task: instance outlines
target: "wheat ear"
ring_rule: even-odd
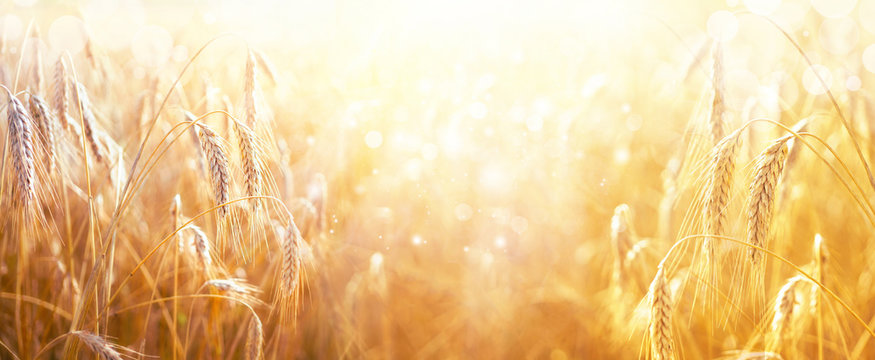
[[[46,162],[50,173],[54,173],[56,164],[55,149],[55,134],[56,132],[55,119],[52,113],[50,112],[46,103],[39,95],[31,94],[29,101],[30,110],[40,133],[40,137],[43,146],[46,151]]]
[[[252,52],[259,66],[264,71],[271,83],[276,86],[278,77],[276,69],[271,61],[260,51],[256,49],[252,49]]]
[[[775,197],[775,190],[781,174],[787,153],[787,148],[786,144],[789,138],[785,137],[775,141],[758,156],[753,180],[750,185],[750,200],[748,208],[748,243],[760,247],[764,247],[768,236]],[[751,260],[754,265],[758,264],[762,256],[756,249],[750,248],[749,252]]]
[[[122,360],[121,354],[112,347],[104,338],[87,331],[74,331],[73,333],[80,339],[81,339],[90,350],[96,354],[103,360]]]
[[[235,121],[235,128],[238,136],[241,160],[244,177],[244,185],[246,196],[257,196],[261,194],[262,186],[262,170],[260,158],[260,153],[255,135],[253,131],[245,125]],[[256,207],[258,203],[257,199],[254,200]]]
[[[725,101],[724,97],[725,89],[723,69],[723,61],[722,46],[718,40],[714,45],[713,56],[713,70],[712,74],[713,90],[713,96],[709,121],[714,142],[716,143],[723,139],[723,129],[725,121]]]
[[[244,108],[245,112],[244,119],[245,124],[251,127],[255,127],[255,123],[258,114],[255,94],[257,85],[257,81],[255,65],[256,61],[253,53],[251,50],[247,52],[247,57],[245,69],[244,84]]]
[[[660,264],[653,281],[650,286],[651,306],[649,331],[651,346],[651,354],[654,359],[661,360],[674,359],[671,320],[672,307],[670,290],[665,275],[663,264]]]
[[[33,92],[41,95],[43,86],[43,72],[42,53],[38,43],[35,42],[32,47],[33,62],[31,70],[32,70],[31,74],[33,83]],[[39,28],[34,25],[33,32],[33,38],[38,39],[40,38]]]
[[[740,142],[740,132],[736,131],[722,139],[714,148],[711,157],[711,161],[708,168],[703,207],[703,233],[713,235],[723,235],[726,227],[727,211],[731,190],[736,155]],[[709,262],[715,258],[715,247],[712,238],[705,237],[703,243],[703,250]]]
[[[301,254],[302,238],[300,232],[293,219],[290,219],[289,224],[285,232],[282,247],[282,263],[280,287],[280,307],[283,320],[289,320],[289,318],[294,316],[297,296],[297,292],[301,274],[301,265],[302,259]]]
[[[96,120],[93,112],[91,108],[91,104],[84,86],[80,83],[77,83],[74,87],[74,92],[75,96],[78,101],[81,111],[83,127],[83,131],[87,140],[90,145],[97,162],[104,162],[105,156],[96,134]]]
[[[264,353],[263,349],[264,345],[264,334],[261,320],[260,320],[254,313],[249,325],[248,334],[246,344],[246,360],[262,360],[264,357]]]
[[[62,56],[59,56],[56,62],[55,67],[53,83],[53,94],[52,99],[54,109],[60,123],[64,130],[69,130],[69,121],[70,123],[68,112],[69,103],[68,102],[69,84],[67,78],[67,68]]]
[[[796,297],[795,290],[798,283],[804,279],[800,276],[796,276],[792,278],[779,290],[774,307],[775,313],[772,324],[772,331],[774,332],[775,338],[779,341],[784,338],[790,326],[792,320],[793,312],[796,303],[795,298]]]
[[[225,204],[229,199],[230,185],[229,166],[225,151],[220,138],[216,133],[207,126],[202,124],[197,124],[198,128],[198,135],[202,151],[208,165],[211,182],[214,198],[216,205]],[[217,210],[220,218],[224,218],[228,213],[228,209],[226,205]]]
[[[7,110],[8,129],[10,141],[10,153],[12,161],[15,180],[15,187],[18,195],[17,200],[22,205],[27,207],[36,195],[34,190],[35,182],[34,149],[32,141],[32,133],[30,120],[26,111],[22,103],[14,96],[11,93],[7,92],[9,99]]]

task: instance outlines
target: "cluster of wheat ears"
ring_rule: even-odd
[[[488,150],[461,160],[425,151],[430,162],[475,168],[512,158],[516,147],[535,146],[518,154],[534,170],[519,182],[535,189],[497,195],[460,185],[470,174],[444,179],[417,158],[410,167],[425,174],[414,187],[391,181],[394,155],[356,154],[345,134],[330,133],[327,146],[345,154],[336,157],[340,175],[300,167],[291,171],[308,136],[284,139],[297,119],[276,119],[269,93],[285,80],[266,54],[245,43],[231,52],[245,66],[200,67],[203,52],[221,41],[241,43],[236,37],[217,37],[195,50],[173,75],[158,71],[133,80],[130,69],[89,39],[80,53],[46,54],[37,25],[29,24],[20,44],[0,43],[0,79],[5,117],[0,177],[0,358],[169,358],[412,357],[693,358],[785,359],[864,358],[875,353],[875,321],[871,286],[875,252],[867,246],[875,223],[875,183],[868,160],[875,156],[874,104],[865,92],[809,95],[801,105],[783,104],[776,118],[756,117],[728,105],[725,43],[706,41],[686,71],[707,73],[697,108],[676,112],[692,115],[676,146],[654,135],[618,154],[633,159],[616,187],[578,185],[592,169],[610,173],[609,161],[582,153],[592,149],[613,150],[613,138],[591,136],[604,125],[563,119],[586,117],[599,101],[578,105],[571,100],[565,113],[538,97],[523,141],[513,137],[524,131],[509,122],[506,130],[487,123],[482,140],[509,154]],[[407,100],[408,90],[432,85],[392,78],[394,55],[365,60],[391,64],[358,80],[395,85],[365,89]],[[423,130],[445,131],[439,117],[469,120],[457,97],[424,99]],[[482,97],[495,80],[485,76],[475,86],[457,70],[447,93],[465,90]],[[532,85],[534,94],[565,78],[564,72],[519,71],[516,75],[550,83]],[[357,101],[348,112],[383,119],[403,111],[367,114],[379,101]],[[386,199],[367,199],[364,177],[385,188]],[[808,69],[814,66],[790,33],[782,33]],[[515,116],[500,106],[511,91],[496,90],[497,118]],[[492,240],[496,224],[514,229]],[[554,116],[558,126],[548,128],[540,117]],[[661,190],[647,187],[653,177],[663,182]],[[560,100],[572,89],[551,94]],[[650,100],[664,107],[662,94]],[[349,222],[340,235],[334,225]],[[603,261],[595,255],[611,248]],[[638,236],[652,228],[656,236]]]
[[[221,315],[221,304],[246,308],[250,319],[244,328],[245,348],[242,352],[249,359],[264,359],[265,336],[263,322],[254,308],[268,306],[261,298],[262,288],[237,277],[221,259],[246,262],[257,256],[266,257],[266,265],[275,269],[275,278],[262,280],[274,289],[269,313],[278,338],[283,331],[293,331],[305,253],[311,251],[302,238],[315,238],[324,228],[325,179],[317,174],[314,179],[317,192],[296,200],[295,212],[303,217],[303,235],[290,209],[275,196],[277,189],[270,168],[279,163],[277,146],[271,134],[271,120],[258,109],[259,73],[274,81],[274,66],[257,50],[247,48],[241,116],[233,116],[229,97],[220,100],[205,81],[203,97],[190,106],[210,110],[197,117],[188,111],[185,99],[173,111],[167,106],[178,87],[178,79],[166,97],[151,91],[140,96],[140,107],[131,120],[141,131],[132,139],[140,148],[126,150],[101,127],[105,117],[72,67],[73,59],[64,53],[46,67],[39,47],[22,47],[32,61],[9,54],[3,44],[0,78],[6,97],[7,140],[3,152],[3,245],[4,273],[15,274],[14,286],[5,287],[16,303],[8,327],[15,329],[16,344],[0,340],[6,356],[25,358],[58,355],[61,343],[66,357],[76,356],[82,344],[104,359],[118,359],[143,353],[111,343],[106,334],[107,325],[116,314],[144,306],[159,306],[161,316],[176,318],[184,311],[178,301],[199,298],[211,308],[195,312],[194,302],[187,315],[214,319]],[[173,148],[185,147],[186,158],[196,159],[197,182],[191,188],[208,188],[209,194],[196,193],[164,199],[168,231],[142,258],[133,259],[134,267],[120,271],[119,239],[126,236],[120,225],[139,215],[129,207],[138,196],[148,196],[145,181]],[[132,295],[126,284],[138,278],[173,283],[171,295],[122,310],[113,305],[118,298]],[[197,356],[235,354],[236,349],[187,349],[194,331],[206,331],[209,336],[223,336],[207,326],[199,330],[174,326],[169,329],[174,356]],[[69,327],[64,333],[45,342],[31,323],[45,311],[53,313],[51,328]],[[48,255],[58,259],[49,265],[57,269],[47,289],[32,277],[36,268],[48,265],[33,260]],[[86,59],[102,78],[108,76],[96,49],[89,43]],[[171,258],[151,273],[144,267],[156,253]],[[76,218],[70,208],[81,201],[90,209],[84,218]],[[181,199],[198,199],[196,213],[187,210]],[[161,140],[149,142],[155,128],[166,129]],[[38,300],[49,292],[51,301]],[[34,26],[30,35],[40,37]]]

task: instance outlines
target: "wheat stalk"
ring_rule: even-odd
[[[651,346],[651,355],[658,360],[665,360],[674,358],[671,321],[672,309],[670,290],[664,272],[663,264],[660,264],[656,274],[650,286],[651,306],[649,331]]]
[[[748,242],[753,245],[764,248],[768,236],[775,197],[775,190],[781,174],[787,153],[787,144],[788,136],[775,141],[760,154],[757,159],[755,173],[750,186],[750,200],[748,210]],[[749,248],[749,254],[753,264],[758,264],[762,256],[755,248]]]
[[[10,153],[12,161],[15,181],[15,186],[18,196],[17,201],[22,205],[27,207],[35,195],[34,189],[35,183],[34,148],[33,149],[31,124],[26,111],[23,105],[17,98],[7,91],[9,99],[7,110],[8,130],[10,141]]]
[[[740,142],[740,132],[736,131],[722,139],[713,149],[707,175],[703,207],[703,233],[710,235],[723,235],[726,227],[727,211],[731,190],[736,155]],[[711,237],[705,237],[703,243],[703,250],[709,262],[715,258],[715,247]]]
[[[230,183],[229,166],[225,151],[220,138],[216,133],[207,126],[202,124],[197,124],[198,128],[197,132],[200,142],[202,151],[208,165],[212,188],[216,205],[224,204],[229,201]],[[222,206],[217,211],[220,217],[223,218],[228,214],[228,210],[227,206]]]

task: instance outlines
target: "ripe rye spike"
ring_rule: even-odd
[[[229,201],[230,183],[229,167],[228,162],[224,148],[221,143],[221,138],[212,130],[208,126],[201,124],[197,124],[199,138],[202,150],[208,166],[216,206]],[[224,218],[229,211],[226,205],[216,210],[220,218]]]
[[[754,177],[750,185],[750,199],[748,209],[748,242],[753,245],[765,248],[765,243],[768,237],[774,202],[776,195],[775,191],[782,172],[787,152],[787,141],[791,138],[783,137],[775,141],[760,154],[757,158]],[[750,247],[749,252],[752,264],[757,265],[763,255],[757,250]]]
[[[13,166],[15,187],[17,194],[17,201],[26,208],[33,199],[35,195],[34,187],[35,183],[34,149],[32,141],[32,137],[31,122],[23,105],[17,98],[7,91],[9,101],[7,109],[8,130],[10,141],[10,154]]]
[[[723,235],[725,231],[727,214],[726,208],[729,202],[736,155],[740,142],[740,132],[736,131],[722,139],[713,149],[707,173],[703,209],[703,234]],[[703,243],[703,250],[709,262],[715,258],[715,247],[712,238],[705,237]]]
[[[671,322],[672,308],[670,291],[667,282],[664,271],[663,264],[659,264],[658,270],[650,287],[651,302],[651,306],[649,330],[651,346],[651,354],[654,359],[661,360],[674,359]]]

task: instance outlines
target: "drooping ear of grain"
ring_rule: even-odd
[[[90,350],[96,354],[103,360],[122,360],[121,354],[112,347],[104,338],[87,331],[75,331],[74,333]]]
[[[713,54],[713,70],[712,74],[713,96],[711,104],[711,110],[709,118],[709,124],[711,131],[713,140],[716,144],[724,137],[725,115],[726,108],[725,103],[725,91],[723,63],[723,50],[720,42],[716,41],[714,45]]]
[[[229,201],[230,195],[230,175],[228,161],[224,147],[221,142],[221,138],[212,130],[207,126],[202,124],[198,124],[198,135],[200,142],[202,151],[209,169],[209,172],[215,203],[217,205],[223,204]],[[224,218],[229,212],[227,206],[223,206],[216,210],[220,218]]]
[[[750,195],[748,209],[748,242],[754,246],[764,247],[768,238],[776,194],[775,190],[781,175],[787,153],[787,137],[775,141],[762,152],[757,158],[753,180],[750,185]],[[757,249],[749,248],[750,259],[755,266],[761,259],[762,255]]]
[[[671,319],[672,305],[671,295],[662,264],[661,263],[651,285],[650,289],[651,305],[649,331],[651,347],[651,354],[654,359],[661,360],[674,359]]]
[[[736,131],[722,139],[713,149],[706,175],[705,191],[702,211],[703,217],[703,233],[710,235],[724,235],[726,230],[727,208],[730,198],[736,155],[740,142],[740,132]],[[712,238],[704,237],[703,250],[709,263],[715,259],[716,249]]]
[[[31,127],[31,122],[22,103],[10,93],[6,92],[9,98],[7,113],[10,155],[13,167],[14,176],[14,187],[16,191],[15,201],[22,206],[27,207],[35,197],[35,175],[33,133]]]
[[[29,98],[29,105],[31,113],[39,131],[42,144],[46,152],[46,163],[50,174],[54,172],[56,163],[55,150],[56,152],[55,139],[57,128],[55,119],[44,100],[39,95],[33,94]]]
[[[260,319],[257,316],[253,315],[249,325],[248,334],[246,342],[246,360],[262,360],[264,357],[264,335],[262,323]]]

